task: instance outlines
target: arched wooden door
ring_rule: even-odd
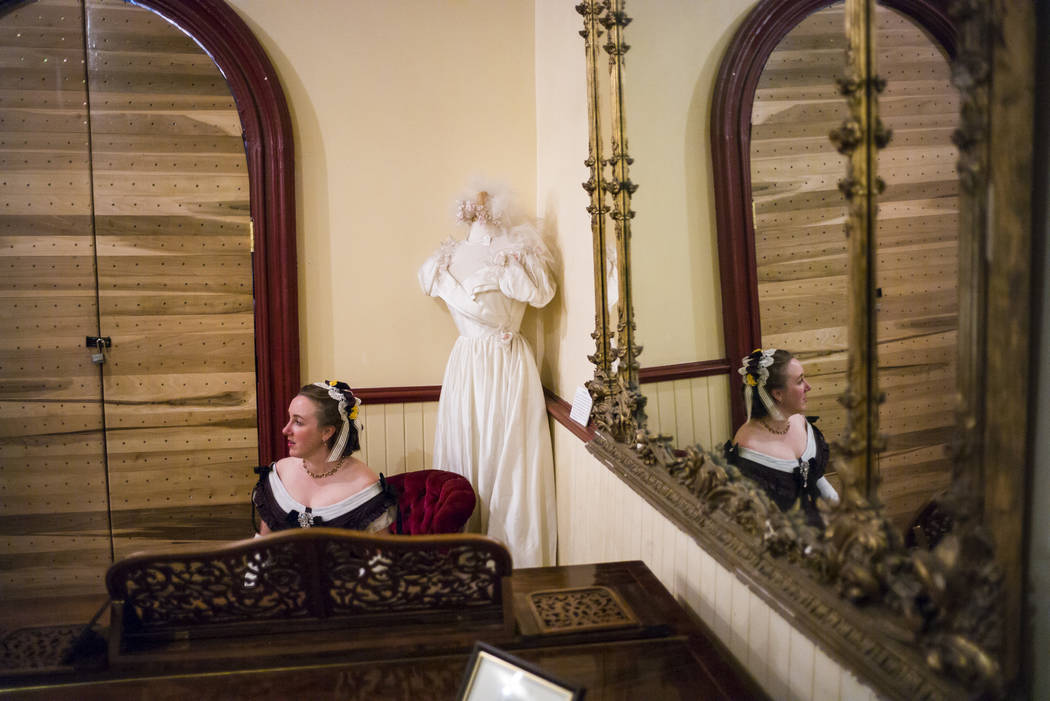
[[[273,308],[253,290],[252,215],[260,208],[259,156],[249,165],[242,117],[224,75],[192,37],[150,10],[116,0],[38,0],[0,16],[0,46],[4,68],[0,94],[0,157],[4,160],[0,225],[6,269],[3,362],[0,368],[0,526],[7,553],[1,581],[5,597],[16,598],[101,591],[101,575],[111,558],[158,545],[240,538],[249,534],[247,498],[254,464],[270,458],[275,406],[267,401],[261,419],[267,442],[258,437],[257,385],[270,396],[288,392],[256,377],[259,307]],[[283,385],[298,382],[298,352],[274,373]],[[85,347],[87,336],[103,336],[111,345],[101,350]],[[294,319],[283,327],[283,346],[296,335]],[[186,8],[219,7],[208,1],[184,4]],[[276,325],[262,323],[264,335],[273,337]],[[95,365],[91,356],[101,352],[105,362]],[[294,255],[290,296],[294,306]],[[268,277],[270,292],[281,287]]]

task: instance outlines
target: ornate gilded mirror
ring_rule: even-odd
[[[763,0],[749,14],[738,8],[690,10],[639,3],[632,24],[621,2],[581,2],[591,75],[609,75],[612,136],[597,132],[602,102],[591,98],[592,219],[600,300],[608,300],[605,251],[615,235],[619,291],[614,308],[598,314],[596,366],[593,453],[738,576],[791,610],[796,622],[888,696],[951,696],[963,687],[998,691],[1018,670],[1019,571],[1025,416],[993,421],[984,408],[1008,386],[1024,394],[1005,370],[1008,356],[1028,363],[1027,326],[1006,314],[997,320],[1014,344],[1009,351],[990,346],[995,279],[1029,280],[1028,265],[1015,254],[1031,242],[1023,221],[1005,222],[999,207],[988,209],[990,123],[1017,125],[1032,105],[995,96],[994,84],[1013,90],[1030,78],[1031,50],[990,82],[988,68],[1007,49],[991,23],[1021,31],[1031,11],[963,2],[947,13],[937,2]],[[821,386],[814,400],[825,417],[842,504],[826,512],[826,529],[807,528],[726,464],[717,449],[742,419],[735,368],[752,347],[785,345],[799,351]],[[1009,196],[994,179],[993,197],[1010,196],[1016,211],[1029,212],[1016,168]],[[926,503],[934,515],[905,546],[918,511]],[[987,237],[990,226],[1010,227],[1010,243]],[[1010,138],[1031,139],[1030,125]]]

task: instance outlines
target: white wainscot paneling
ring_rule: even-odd
[[[361,459],[377,472],[389,475],[418,470],[432,467],[433,444],[437,402],[414,403],[364,404],[360,407],[360,420],[364,429],[361,434]]]
[[[655,510],[588,453],[585,445],[565,428],[552,422],[556,468],[559,521],[558,565],[641,558],[681,604],[695,612],[773,698],[795,701],[864,701],[877,698],[873,691],[831,658],[751,590],[746,583],[711,557],[688,535]]]
[[[717,375],[643,384],[641,388],[648,400],[646,410],[650,432],[656,434],[667,434],[675,437],[675,445],[681,447],[698,444],[707,449],[715,449],[731,438],[730,429],[729,376]]]

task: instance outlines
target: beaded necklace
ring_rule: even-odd
[[[306,465],[305,459],[301,459],[301,466],[306,473],[313,479],[322,479],[333,475],[342,468],[345,460],[345,456],[340,458],[336,465],[331,469],[322,473],[313,473]]]

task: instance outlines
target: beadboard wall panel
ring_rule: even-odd
[[[649,505],[588,452],[585,444],[557,422],[552,427],[556,467],[558,512],[558,565],[624,560],[643,560],[678,601],[702,619],[772,698],[802,701],[863,701],[877,699],[875,692],[827,655],[736,576],[706,553],[694,540]]]
[[[707,449],[713,449],[732,438],[730,406],[730,379],[728,375],[714,375],[643,384],[641,388],[648,400],[646,409],[649,432],[676,436],[675,445],[679,447],[698,444]]]
[[[436,427],[437,401],[375,404],[362,404],[360,408],[360,420],[362,424],[360,457],[375,471],[388,475],[398,474],[432,467],[434,433]]]

